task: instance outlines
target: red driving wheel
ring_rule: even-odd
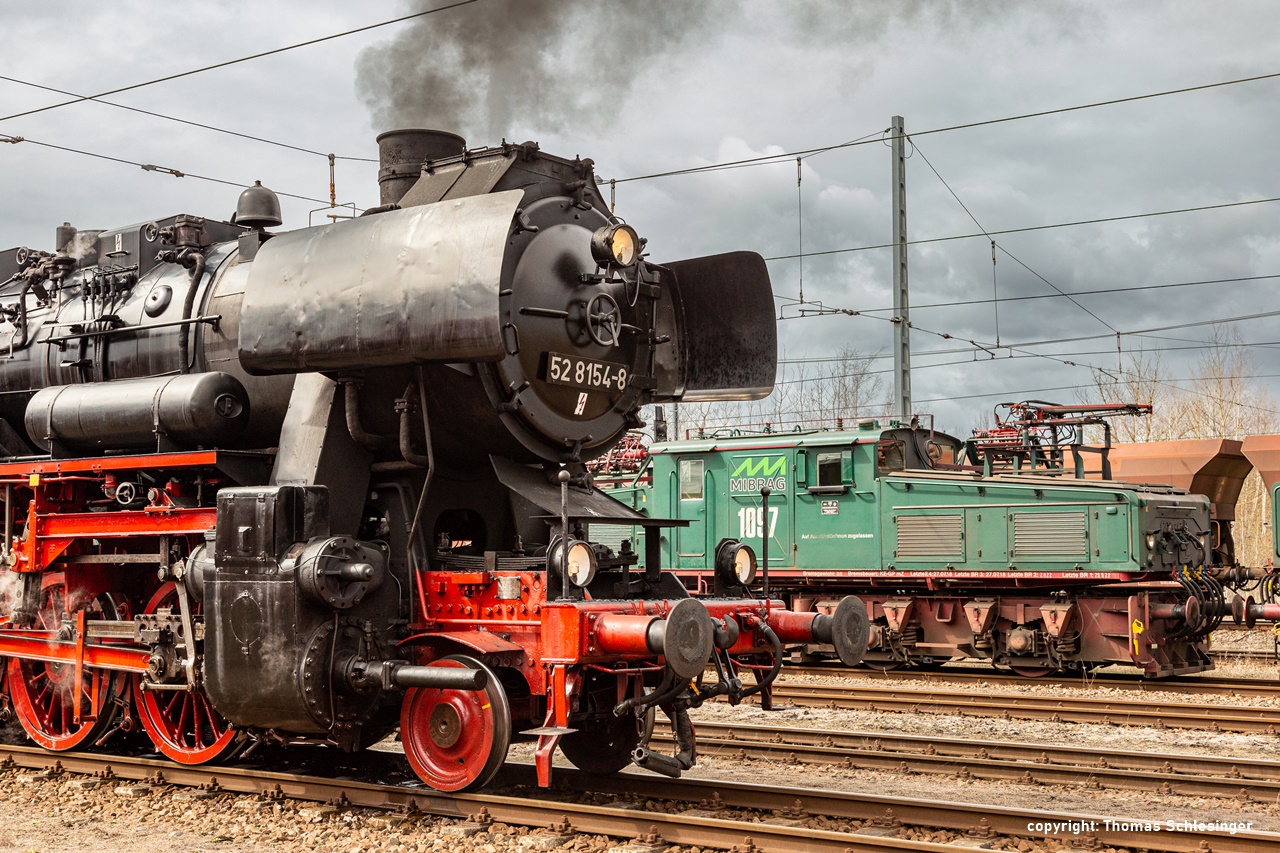
[[[142,725],[157,749],[175,762],[190,765],[206,764],[226,759],[239,750],[243,743],[240,732],[232,726],[215,710],[202,690],[144,690],[142,675],[133,678],[134,705]],[[178,612],[178,594],[174,582],[168,582],[161,586],[146,605],[145,613],[153,613],[163,607],[171,608],[172,612]],[[200,613],[200,605],[193,602],[194,613]]]
[[[46,749],[61,751],[91,745],[108,729],[116,714],[122,677],[111,671],[86,667],[77,683],[74,665],[13,658],[8,661],[7,678],[15,715],[31,739]],[[75,612],[83,608],[87,616],[111,620],[117,617],[116,607],[108,596],[100,595],[90,601],[69,600],[64,572],[50,572],[42,577],[39,608],[33,628],[54,632],[75,626]]]
[[[431,665],[446,667],[464,667],[485,670],[488,676],[487,687],[476,691],[429,688],[412,688],[406,692],[401,715],[401,737],[407,759],[418,776],[429,785],[438,790],[451,792],[479,788],[491,781],[504,763],[510,742],[512,723],[506,695],[495,673],[479,661],[460,655],[443,658]]]

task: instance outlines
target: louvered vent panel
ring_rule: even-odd
[[[621,541],[626,540],[631,540],[632,550],[640,553],[644,553],[643,538],[643,531],[630,526],[598,524],[592,524],[589,531],[591,540],[607,546],[616,553],[620,551]]]
[[[897,517],[897,544],[896,553],[899,558],[921,557],[963,557],[963,514],[946,514],[942,515],[905,515]]]
[[[1048,513],[1012,513],[1014,557],[1038,556],[1065,556],[1088,557],[1088,551],[1086,514],[1082,512],[1052,512]]]

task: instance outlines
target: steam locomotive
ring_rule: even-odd
[[[258,743],[318,742],[356,751],[398,728],[410,764],[426,783],[444,791],[481,787],[495,776],[514,737],[536,738],[538,779],[548,785],[556,746],[578,767],[606,774],[632,763],[675,777],[696,758],[688,708],[717,695],[738,701],[776,678],[784,643],[830,642],[853,664],[867,645],[866,607],[850,596],[831,615],[799,614],[751,593],[752,550],[727,542],[715,597],[695,599],[661,566],[656,534],[642,548],[592,541],[593,526],[628,524],[656,530],[682,521],[646,518],[596,489],[585,463],[615,445],[649,402],[759,398],[772,388],[777,348],[769,282],[762,258],[746,251],[657,265],[644,256],[645,241],[604,204],[589,160],[552,157],[532,143],[468,150],[455,134],[407,129],[379,136],[381,205],[351,219],[281,234],[279,200],[260,184],[243,192],[230,223],[186,214],[99,232],[58,227],[54,252],[13,249],[0,256],[0,474],[4,512],[0,655],[5,657],[4,707],[39,745],[57,751],[105,743],[116,731],[141,728],[164,755],[189,765],[227,759]],[[674,756],[648,748],[654,707],[669,715],[678,741]],[[760,677],[744,685],[744,660]]]

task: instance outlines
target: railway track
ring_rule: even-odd
[[[1236,650],[1223,649],[1214,651],[1211,656],[1220,661],[1241,660],[1249,660],[1270,663],[1280,663],[1280,654],[1275,650],[1242,649]]]
[[[699,749],[707,755],[735,758],[758,758],[789,763],[833,765],[898,772],[945,775],[958,778],[1146,791],[1169,795],[1224,797],[1244,801],[1275,802],[1280,800],[1280,761],[1179,754],[1170,754],[924,736],[719,723],[698,720]]]
[[[1230,678],[1207,676],[1154,680],[1139,679],[1124,673],[1093,673],[1084,676],[1028,678],[987,668],[969,668],[949,667],[933,670],[893,670],[886,672],[864,669],[852,669],[837,665],[786,665],[782,673],[788,676],[800,675],[839,678],[861,682],[901,682],[935,684],[942,682],[1005,684],[1013,686],[1050,685],[1072,688],[1099,687],[1145,693],[1157,692],[1235,697],[1280,698],[1280,680],[1272,681],[1259,678]]]
[[[629,774],[600,778],[562,770],[556,772],[567,791],[664,800],[669,810],[651,811],[625,803],[594,805],[537,794],[444,794],[427,789],[231,767],[197,768],[149,759],[64,752],[53,754],[32,747],[0,746],[0,766],[30,768],[53,777],[67,773],[95,776],[103,781],[132,780],[279,799],[305,800],[461,819],[480,829],[489,821],[550,829],[553,834],[566,835],[582,832],[723,849],[730,848],[801,853],[805,851],[946,853],[954,845],[892,838],[900,826],[923,826],[955,832],[960,840],[984,840],[1002,836],[1044,838],[1166,853],[1202,853],[1206,844],[1215,853],[1251,853],[1262,850],[1280,850],[1280,834],[1227,829],[1151,830],[1118,825],[1117,819],[1098,816],[794,788],[779,788],[714,780],[675,780]],[[799,824],[812,815],[869,823],[862,832],[807,828]],[[532,765],[508,765],[500,778],[504,784],[531,784],[534,774]],[[732,819],[713,815],[728,809],[751,809],[759,819]],[[779,818],[764,817],[778,812],[779,804],[789,804]],[[687,807],[682,811],[669,807],[678,803]]]
[[[1280,708],[1188,702],[1154,703],[1149,699],[1127,699],[1022,695],[983,691],[948,689],[938,686],[870,686],[862,684],[816,685],[782,681],[773,686],[774,701],[804,706],[880,711],[1030,719],[1058,722],[1076,722],[1275,734],[1280,732]]]

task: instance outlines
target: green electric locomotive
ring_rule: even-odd
[[[973,463],[964,441],[909,423],[867,421],[850,430],[715,436],[652,444],[644,454],[631,447],[632,472],[600,471],[596,483],[649,516],[684,520],[688,526],[662,531],[663,564],[677,571],[692,588],[721,589],[739,584],[789,600],[796,609],[827,609],[842,595],[856,592],[867,605],[872,634],[864,663],[879,668],[938,665],[954,658],[980,658],[1029,676],[1114,663],[1133,665],[1152,678],[1211,669],[1206,637],[1228,611],[1221,586],[1207,569],[1213,547],[1208,498],[1170,487],[1081,479],[1063,465],[996,472]],[[645,535],[639,528],[592,530],[596,538],[636,539]]]

